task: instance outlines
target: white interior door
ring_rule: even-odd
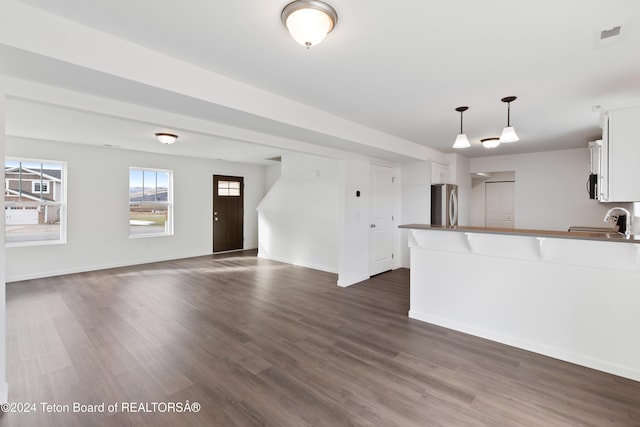
[[[392,186],[393,179],[392,174],[392,168],[383,166],[371,165],[370,179],[371,183],[370,231],[370,248],[369,252],[370,256],[369,271],[370,275],[378,274],[392,269],[393,263],[393,219]]]
[[[485,184],[485,209],[486,227],[499,228],[514,228],[514,222],[515,218],[514,211],[514,197],[515,183],[511,181],[509,182],[489,182]]]

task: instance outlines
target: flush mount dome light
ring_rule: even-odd
[[[166,133],[155,133],[155,135],[160,143],[167,145],[172,144],[177,140],[178,136],[174,134]]]
[[[481,142],[484,147],[489,149],[498,147],[500,144],[500,138],[496,137],[490,137],[492,138],[487,138],[481,139]]]
[[[321,42],[337,23],[338,17],[337,13],[334,8],[324,2],[312,0],[297,0],[290,3],[282,10],[281,17],[283,23],[293,38],[300,44],[309,48]]]

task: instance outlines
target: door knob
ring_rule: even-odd
[[[375,228],[376,227],[375,224],[371,224],[370,227],[371,228]]]

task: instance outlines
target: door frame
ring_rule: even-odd
[[[244,187],[244,176],[238,176],[213,174],[211,184],[212,182],[211,195],[212,196],[211,203],[211,245],[211,251],[216,254],[230,252],[240,251],[244,250],[244,200],[245,196]],[[242,239],[241,247],[236,249],[221,250],[217,251],[215,249],[215,228],[214,224],[216,215],[216,199],[218,190],[215,182],[220,181],[240,181],[241,203],[241,219],[240,224]]]

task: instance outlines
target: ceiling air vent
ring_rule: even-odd
[[[617,26],[606,30],[602,30],[600,34],[600,39],[603,40],[618,36],[620,35],[621,27],[622,26]]]
[[[595,42],[596,48],[602,48],[614,45],[622,42],[625,37],[622,31],[622,26],[618,24],[617,26],[613,26],[600,31],[597,31],[595,35]]]

